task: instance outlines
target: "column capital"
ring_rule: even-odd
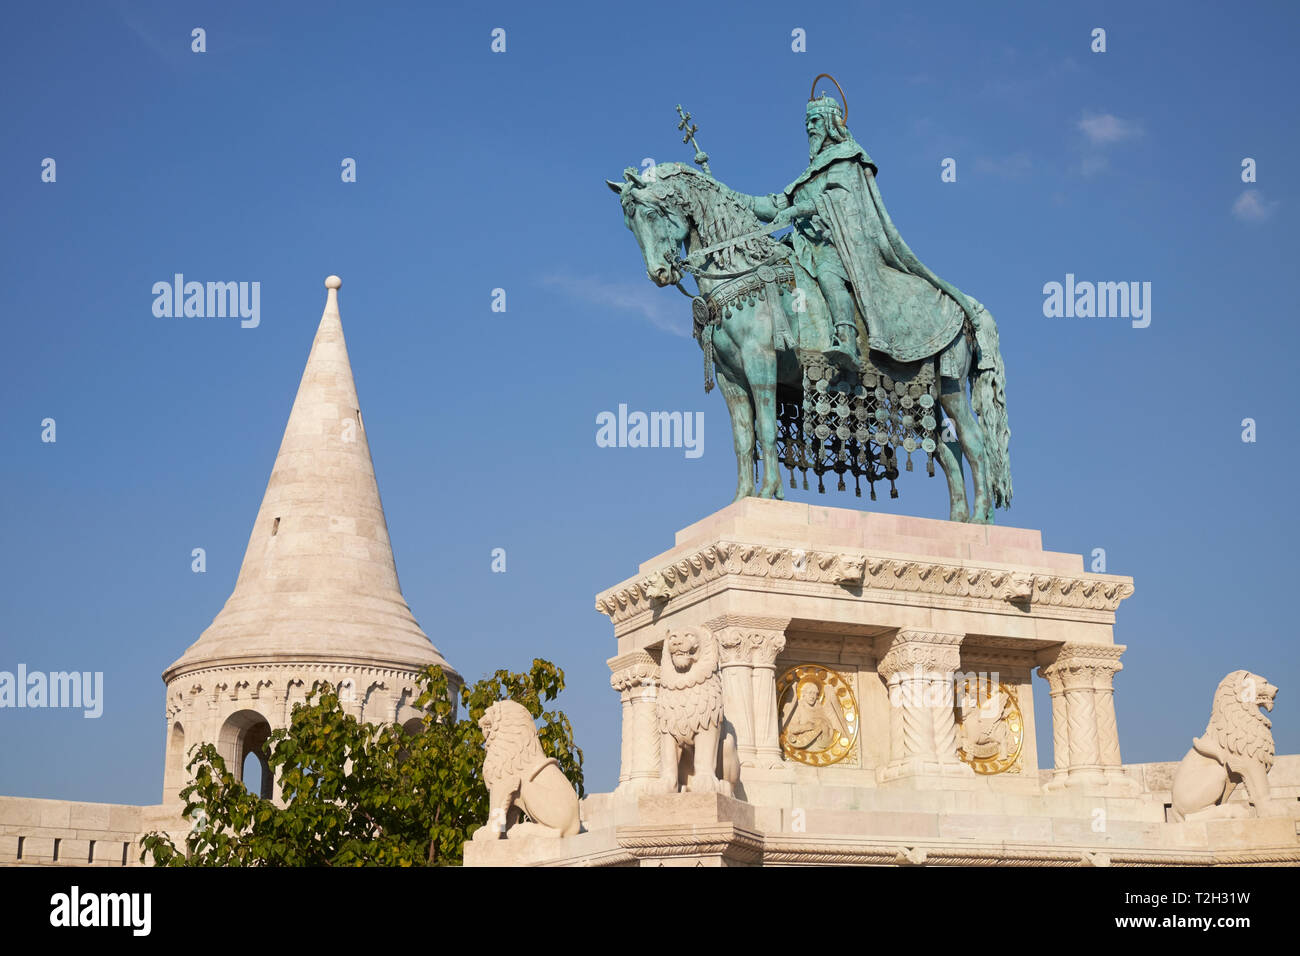
[[[659,675],[659,666],[647,651],[637,650],[608,659],[607,664],[611,670],[611,686],[614,690],[622,692],[638,687],[653,687],[658,685]]]
[[[1038,667],[1038,672],[1053,686],[1073,687],[1102,685],[1108,687],[1114,674],[1122,669],[1121,656],[1126,649],[1126,645],[1113,644],[1104,645],[1068,642],[1059,646],[1055,655]]]
[[[776,659],[784,649],[786,644],[786,639],[784,633],[772,633],[752,632],[747,635],[748,657],[753,666],[757,668],[774,668]]]
[[[776,657],[784,647],[786,630],[791,620],[784,618],[731,614],[727,614],[708,620],[704,625],[717,639],[721,667],[746,664],[764,666],[774,664]]]
[[[920,669],[923,673],[941,672],[949,674],[954,673],[960,669],[960,646],[965,634],[935,631],[912,628],[901,628],[887,644],[887,649],[877,662],[877,671],[887,682],[894,676]]]

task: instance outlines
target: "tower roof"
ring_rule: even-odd
[[[326,280],[327,300],[233,592],[212,623],[164,674],[165,681],[198,668],[223,664],[285,661],[334,662],[406,667],[436,664],[452,671],[415,620],[401,592],[374,469],[342,329],[336,294],[342,280],[332,275]]]

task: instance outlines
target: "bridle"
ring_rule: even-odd
[[[752,282],[730,283],[727,288],[693,294],[683,287],[681,278],[672,283],[679,292],[692,301],[693,332],[703,351],[705,387],[706,394],[714,387],[713,367],[714,361],[713,332],[731,312],[733,298],[753,295],[756,290],[770,284],[779,284],[794,289],[794,272],[792,268],[778,265],[786,258],[786,253],[778,249],[761,261],[735,272],[706,272],[701,266],[692,264],[692,260],[702,260],[712,253],[731,248],[749,240],[770,235],[772,226],[767,227],[727,239],[682,257],[678,249],[672,249],[664,253],[664,262],[682,276],[695,276],[698,286],[700,278],[712,280],[734,280],[757,275]],[[638,198],[640,202],[664,216],[674,218],[683,214],[682,210],[672,209],[654,199]]]
[[[712,253],[724,250],[755,238],[770,237],[772,226],[767,227],[724,240],[690,254],[684,258],[674,249],[664,253],[664,261],[683,275],[689,274],[697,279],[724,280],[744,277],[758,271],[761,267],[774,265],[784,259],[786,254],[778,251],[760,262],[755,263],[740,271],[723,273],[719,272],[706,272],[701,267],[692,264],[692,260],[702,260]],[[682,211],[670,208],[653,198],[641,196],[632,200],[654,210],[661,215],[683,215]],[[685,296],[692,299],[700,297],[684,289],[680,279],[672,284]]]

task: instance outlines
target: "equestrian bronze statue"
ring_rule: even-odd
[[[736,192],[712,176],[706,155],[696,146],[696,169],[682,163],[662,163],[643,173],[628,168],[622,182],[606,181],[620,196],[626,225],[637,239],[649,277],[659,286],[675,286],[692,300],[695,335],[704,353],[706,392],[717,379],[730,413],[738,471],[737,497],[784,497],[780,469],[814,476],[822,491],[824,476],[851,477],[860,496],[860,482],[889,481],[893,498],[902,458],[911,471],[913,454],[924,455],[931,476],[936,457],[948,480],[951,521],[992,522],[994,507],[1008,508],[1012,497],[1004,371],[994,318],[980,303],[935,275],[911,251],[891,221],[876,183],[877,167],[846,126],[846,112],[833,97],[813,95],[805,112],[810,164],[784,191],[760,197]],[[973,501],[967,498],[962,459],[972,466]],[[686,142],[698,131],[679,105]],[[694,296],[680,285],[689,273],[699,286]],[[789,226],[791,231],[779,240],[771,234]]]

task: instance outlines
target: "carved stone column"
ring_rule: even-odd
[[[1099,755],[1094,690],[1090,668],[1086,665],[1066,666],[1062,673],[1069,730],[1069,777],[1089,776],[1099,768]]]
[[[754,728],[752,667],[749,657],[749,648],[743,631],[737,627],[726,627],[715,631],[719,644],[720,664],[724,697],[724,714],[736,730],[738,756],[743,767],[754,767],[757,762]]]
[[[1113,682],[1114,674],[1123,668],[1116,654],[1115,660],[1102,662],[1093,671],[1098,733],[1099,756],[1102,767],[1108,772],[1122,765],[1113,695]]]
[[[1068,774],[1069,760],[1069,741],[1068,720],[1064,684],[1059,670],[1055,666],[1048,665],[1039,668],[1039,674],[1048,681],[1052,711],[1054,768],[1056,773],[1062,775]]]
[[[621,714],[620,728],[630,728],[633,723],[632,703],[629,683],[621,679],[621,674],[617,672],[611,677],[611,686],[620,693]],[[621,732],[620,756],[619,789],[624,789],[631,778],[631,770],[633,763],[633,745],[634,735],[627,732]]]
[[[724,715],[736,731],[738,755],[743,767],[777,767],[782,763],[778,736],[775,661],[785,644],[784,632],[789,619],[728,614],[708,621],[705,626],[718,640],[724,699]]]
[[[611,686],[620,693],[622,708],[621,762],[618,792],[636,792],[659,777],[660,769],[660,737],[658,728],[657,707],[659,667],[646,651],[635,651],[610,659],[607,663],[612,672]]]
[[[972,770],[958,758],[955,733],[953,683],[960,666],[960,645],[965,635],[902,627],[886,645],[877,665],[877,672],[887,685],[890,697],[890,720],[891,760],[880,772],[883,780],[924,773],[969,776]]]
[[[751,651],[753,697],[754,705],[756,761],[759,767],[774,768],[782,766],[783,759],[779,741],[779,731],[776,692],[775,660],[784,649],[786,641],[782,628],[781,632],[755,632],[748,637]]]
[[[1054,759],[1056,771],[1052,786],[1078,786],[1105,782],[1107,778],[1122,777],[1118,736],[1113,700],[1113,674],[1123,667],[1118,660],[1125,649],[1125,645],[1098,645],[1067,643],[1060,646],[1052,660],[1039,667],[1039,674],[1048,680],[1052,696]]]

